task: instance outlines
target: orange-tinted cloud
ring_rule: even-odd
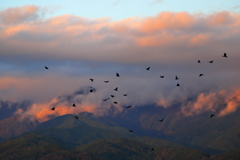
[[[11,8],[1,11],[0,12],[0,23],[7,24],[13,24],[20,23],[25,21],[29,21],[37,19],[39,15],[38,16],[39,7],[32,5],[28,5],[21,7],[17,7]]]
[[[205,93],[200,93],[197,98],[196,101],[192,102],[193,101],[187,102],[187,105],[182,106],[182,113],[188,116],[191,116],[195,114],[200,114],[204,112],[210,111],[214,113],[217,112],[218,114],[218,116],[224,116],[231,113],[236,111],[240,106],[240,90],[238,89],[235,90],[230,92],[225,90],[220,91],[215,93],[203,94]]]

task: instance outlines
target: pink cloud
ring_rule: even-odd
[[[0,12],[0,22],[4,24],[13,24],[20,23],[26,21],[31,21],[36,19],[40,16],[38,15],[39,7],[32,5],[25,5],[27,6],[20,7],[16,7],[7,9]]]

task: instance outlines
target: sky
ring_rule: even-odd
[[[143,106],[147,104],[155,104],[159,107],[167,108],[176,105],[180,107],[183,114],[187,116],[209,112],[216,113],[219,117],[232,113],[239,108],[240,100],[240,76],[239,72],[240,68],[240,45],[240,2],[234,1],[201,1],[197,2],[189,1],[127,1],[121,0],[100,2],[96,1],[41,1],[35,3],[28,1],[9,1],[1,3],[0,16],[0,99],[4,101],[30,101],[34,104],[26,111],[19,109],[15,114],[32,115],[42,120],[47,120],[49,116],[56,116],[70,113],[74,114],[86,111],[99,115],[103,115],[114,105],[118,112],[122,112],[124,106],[131,105],[135,107]],[[69,109],[69,103],[59,103],[55,112],[51,112],[51,106],[57,102],[60,95],[71,95],[83,87],[92,86],[97,92],[84,95],[75,95],[72,101],[80,107]],[[103,99],[107,98],[114,93],[119,104],[114,104],[112,99],[104,103]],[[115,87],[119,87],[119,92],[113,91]],[[223,53],[227,53],[228,58],[222,57]],[[180,80],[175,80],[175,76],[179,76]],[[116,73],[120,73],[120,77],[116,77]],[[94,82],[90,82],[90,78],[94,78]],[[198,77],[201,72],[204,76]],[[49,67],[48,71],[43,67]],[[110,83],[104,83],[107,79]],[[129,94],[126,98],[123,94]],[[202,63],[197,63],[198,59]],[[214,63],[209,63],[212,59]],[[151,67],[149,71],[145,69]],[[164,78],[159,77],[164,74]],[[179,83],[180,87],[175,86]]]

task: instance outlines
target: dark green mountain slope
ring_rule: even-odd
[[[85,153],[81,152],[74,152],[74,147],[70,145],[59,140],[54,139],[49,137],[33,134],[28,134],[24,135],[17,138],[0,144],[0,159],[5,160],[28,160],[32,159],[37,160],[49,160],[53,159],[64,160],[74,160],[78,159],[95,160],[101,159],[94,156],[91,156]]]
[[[171,160],[237,160],[240,156],[240,151],[235,151],[227,152],[223,154],[219,155],[210,156],[203,152],[202,151],[190,148],[182,147],[177,148],[173,147],[154,147],[154,151],[150,149],[153,148],[148,145],[132,140],[117,138],[109,140],[101,140],[93,141],[87,144],[79,146],[74,146],[60,140],[52,138],[46,136],[38,135],[34,133],[29,133],[4,142],[0,144],[0,159],[9,160],[24,160],[28,159],[41,160],[75,160],[79,159],[84,160],[121,160],[164,160],[162,159]]]

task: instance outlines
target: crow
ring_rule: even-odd
[[[108,83],[110,81],[105,81],[103,82]]]
[[[134,132],[131,130],[129,130],[129,132]]]
[[[176,86],[180,86],[178,82]]]
[[[207,62],[212,63],[213,63],[213,60]]]
[[[54,107],[50,110],[55,110],[55,107]]]
[[[164,76],[160,76],[160,78],[164,78]]]
[[[145,69],[148,70],[151,68],[149,67],[147,68]]]
[[[152,151],[155,149],[151,148]]]
[[[204,76],[204,74],[200,74],[199,77]]]
[[[112,95],[111,95],[112,98],[116,96]]]
[[[46,65],[45,68],[45,69],[49,69]]]
[[[77,119],[79,118],[77,116],[73,116]]]
[[[223,54],[225,55],[221,56],[227,58],[228,57],[226,53]]]
[[[93,82],[94,79],[90,78],[91,81]]]
[[[91,89],[90,92],[93,92],[95,90]]]
[[[211,113],[211,118],[216,115],[212,114]]]
[[[132,106],[129,106],[125,108],[130,108]]]
[[[119,104],[117,102],[113,102],[115,104]]]
[[[116,75],[117,77],[121,77],[120,76],[117,72]]]
[[[105,99],[102,101],[107,101],[109,98]]]
[[[75,103],[71,106],[76,107]]]
[[[175,80],[178,80],[179,79],[176,75],[175,78]]]
[[[127,96],[127,94],[123,94],[123,96]]]
[[[201,63],[199,59],[198,62],[199,63]]]
[[[158,121],[163,122],[164,119],[158,120],[160,119],[157,119]]]
[[[118,87],[117,87],[113,90],[118,91]]]

